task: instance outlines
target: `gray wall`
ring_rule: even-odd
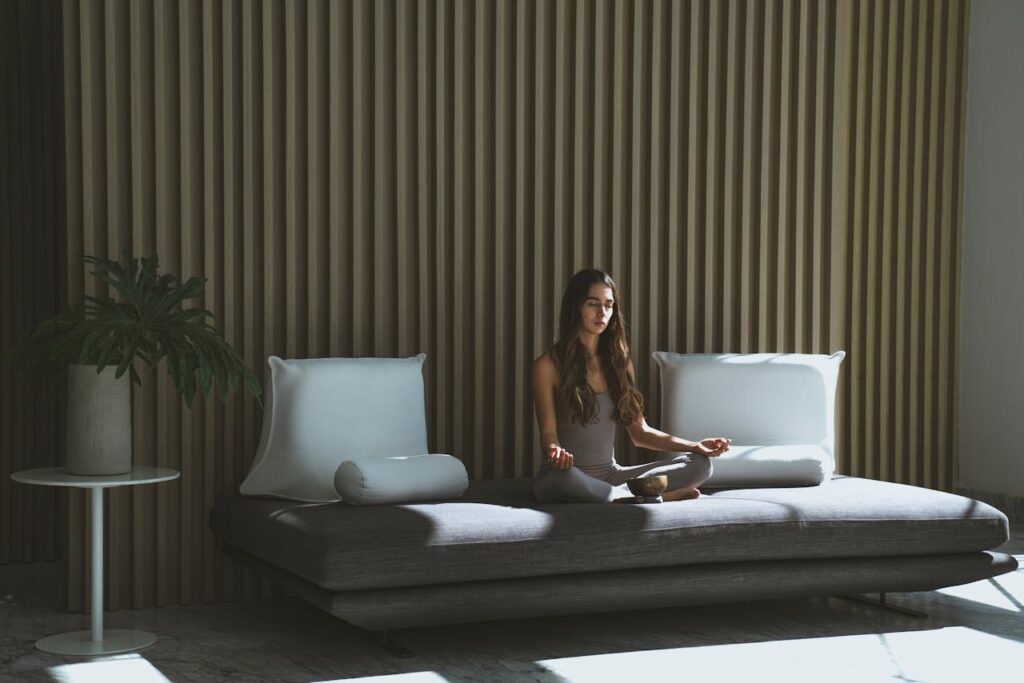
[[[962,488],[1020,496],[1024,494],[1024,364],[1019,356],[1024,345],[1024,304],[1021,287],[1024,249],[1024,42],[1024,4],[1016,0],[974,0],[970,27],[963,267],[961,318],[959,483]]]

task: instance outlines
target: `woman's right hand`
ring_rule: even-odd
[[[548,448],[548,453],[547,455],[549,463],[556,469],[565,470],[569,469],[573,463],[573,455],[563,448],[555,444],[551,444]]]

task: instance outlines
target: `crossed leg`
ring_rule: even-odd
[[[628,467],[619,467],[617,471],[606,479],[610,484],[620,484],[637,477],[663,475],[668,476],[668,484],[662,498],[666,501],[684,500],[699,497],[700,492],[697,487],[711,476],[713,468],[710,458],[700,454],[681,454],[672,458]]]
[[[668,485],[663,499],[668,501],[699,497],[698,487],[712,475],[712,465],[710,459],[700,454],[681,454],[673,458],[637,465],[624,467],[620,466],[603,480],[593,477],[574,467],[564,470],[549,470],[537,477],[534,482],[534,495],[541,503],[564,502],[611,502],[619,492],[616,487],[632,479],[643,476],[667,475]]]

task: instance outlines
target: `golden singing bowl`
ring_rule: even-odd
[[[664,492],[668,485],[667,475],[657,475],[653,476],[641,477],[628,481],[627,485],[629,489],[634,495],[641,496],[657,496]]]

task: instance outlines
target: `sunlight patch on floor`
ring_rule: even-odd
[[[911,680],[933,683],[962,683],[966,681],[981,681],[1014,680],[1014,672],[1007,671],[1007,662],[1024,662],[1024,643],[1004,638],[963,626],[958,626],[929,631],[917,631],[883,634],[878,637],[884,641],[902,667],[905,676]]]
[[[1017,571],[990,579],[963,585],[939,589],[935,592],[1015,612],[1024,612],[1024,572]]]
[[[903,680],[958,683],[971,680],[1000,679],[999,665],[986,668],[985,662],[1024,661],[1024,644],[964,627],[951,627],[932,630],[717,645],[609,654],[538,661],[540,665],[569,681],[599,681],[636,680],[658,673],[660,678],[677,676],[681,679],[783,681],[790,683],[863,683],[867,681]]]
[[[169,679],[142,656],[135,654],[107,658],[51,667],[47,669],[48,674],[58,683],[116,683],[122,681],[126,683],[169,683]]]
[[[349,683],[353,682],[366,683],[448,683],[448,679],[432,671],[423,671],[398,674],[344,679],[336,679],[329,681],[319,681],[315,683],[339,683],[342,681]]]

